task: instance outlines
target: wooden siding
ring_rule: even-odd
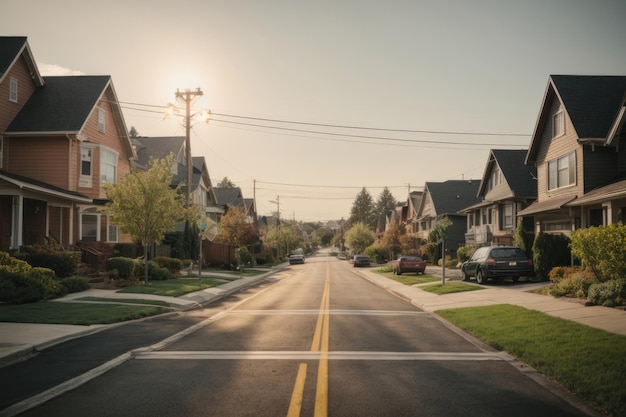
[[[10,172],[40,181],[65,189],[70,189],[68,186],[68,154],[69,140],[65,137],[12,137],[10,138],[5,138],[5,152],[8,158],[5,169]]]
[[[16,116],[35,90],[35,84],[34,84],[27,66],[23,57],[20,57],[4,77],[0,87],[0,134],[6,131],[6,129],[15,116]],[[18,101],[15,103],[9,100],[10,82],[11,77],[18,80]]]
[[[583,160],[582,147],[578,142],[578,138],[570,119],[566,114],[565,120],[565,134],[559,137],[552,139],[552,116],[560,107],[560,103],[556,98],[552,104],[550,110],[550,115],[541,134],[541,140],[536,159],[537,163],[537,170],[538,202],[542,202],[550,198],[570,195],[574,196],[583,194]],[[572,186],[563,187],[556,190],[548,191],[548,162],[567,155],[573,151],[576,151],[576,170],[577,172],[576,183]]]

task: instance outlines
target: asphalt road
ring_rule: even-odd
[[[56,360],[42,355],[16,366],[0,370],[0,378],[15,378],[14,390],[0,398],[3,404],[28,397],[33,391],[18,389],[19,385],[33,385],[38,378],[47,380],[62,379],[63,355],[67,368],[77,375],[99,362],[118,357],[123,351],[143,346],[147,347],[96,378],[20,414],[24,416],[251,416],[395,416],[560,416],[585,416],[581,412],[555,395],[500,353],[490,350],[450,327],[433,315],[424,312],[354,274],[350,263],[330,258],[311,258],[303,265],[291,266],[276,274],[272,281],[251,289],[211,308],[124,326],[55,347]],[[163,344],[157,342],[192,325],[196,326]]]

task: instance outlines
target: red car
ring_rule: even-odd
[[[426,262],[419,257],[415,256],[402,256],[395,260],[392,264],[393,274],[398,275],[407,272],[414,272],[417,274],[421,273],[424,274],[426,267]]]

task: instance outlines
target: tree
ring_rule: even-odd
[[[358,223],[363,223],[371,230],[375,230],[376,224],[376,216],[374,210],[374,203],[371,195],[364,186],[363,188],[356,197],[351,210],[351,215],[349,219],[349,224],[355,225]]]
[[[346,244],[350,247],[353,253],[361,253],[368,247],[374,243],[376,239],[374,232],[372,232],[368,225],[362,222],[358,222],[347,231],[345,237]]]
[[[232,181],[225,176],[217,185],[218,188],[235,188],[236,186]]]
[[[131,128],[129,132],[129,136],[132,138],[134,138],[138,137],[139,133],[138,132],[134,126],[131,126]]]
[[[226,213],[221,219],[218,232],[215,241],[218,242],[225,243],[238,249],[254,243],[258,241],[258,233],[253,225],[248,223],[245,212],[239,207],[230,207]]]
[[[150,246],[163,240],[164,232],[173,231],[177,223],[193,219],[197,216],[197,208],[185,208],[185,195],[181,190],[179,186],[174,189],[170,187],[172,176],[171,169],[173,161],[173,155],[160,159],[151,159],[148,170],[132,172],[117,184],[107,186],[107,195],[110,201],[107,206],[108,213],[112,218],[112,222],[119,224],[122,231],[129,234],[144,246],[144,283],[148,285],[148,250]]]
[[[378,197],[375,206],[374,210],[376,217],[376,228],[381,231],[384,230],[386,223],[386,216],[397,207],[397,202],[387,187],[385,187]]]

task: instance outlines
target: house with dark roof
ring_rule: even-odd
[[[246,215],[248,223],[258,226],[258,218],[255,201],[251,198],[244,198],[240,187],[216,187],[215,192],[217,199],[217,205],[223,208],[224,212],[227,212],[230,207],[239,207]]]
[[[520,150],[499,150],[495,149],[490,151],[482,179],[479,184],[477,196],[481,201],[475,205],[465,208],[460,212],[467,215],[467,230],[465,234],[465,243],[474,246],[497,245],[509,245],[513,244],[514,232],[517,226],[519,212],[535,201],[537,196],[537,176],[535,167],[525,165],[526,149]],[[532,217],[525,217],[529,224],[524,228],[532,230]]]
[[[172,154],[174,159],[172,167],[172,187],[188,183],[187,179],[188,171],[184,136],[174,137],[135,137],[131,139],[137,154],[137,160],[132,169],[147,169],[151,158],[162,159]],[[207,217],[217,222],[224,211],[217,208],[217,198],[211,181],[205,157],[192,157],[192,177],[191,200],[192,204],[202,206]],[[186,190],[186,185],[182,187]]]
[[[537,201],[517,214],[520,216],[534,216],[534,232],[561,233],[568,235],[575,229],[609,224],[626,221],[626,138],[624,134],[626,85],[626,76],[600,76],[552,75],[549,79],[525,161],[537,169]]]
[[[446,254],[454,258],[456,257],[456,249],[465,244],[465,236],[467,220],[467,214],[461,213],[462,209],[476,204],[480,201],[477,196],[479,181],[471,180],[450,180],[443,182],[425,182],[423,195],[420,200],[416,218],[418,226],[414,236],[422,241],[427,241],[430,233],[435,230],[436,224],[446,216],[452,223],[446,231]]]
[[[0,37],[0,250],[17,249],[22,245],[53,241],[69,246],[80,241],[97,241],[116,242],[122,240],[117,225],[111,224],[104,210],[106,199],[105,184],[115,183],[131,170],[131,162],[136,156],[129,138],[118,99],[110,76],[41,77],[37,68],[26,37]]]

